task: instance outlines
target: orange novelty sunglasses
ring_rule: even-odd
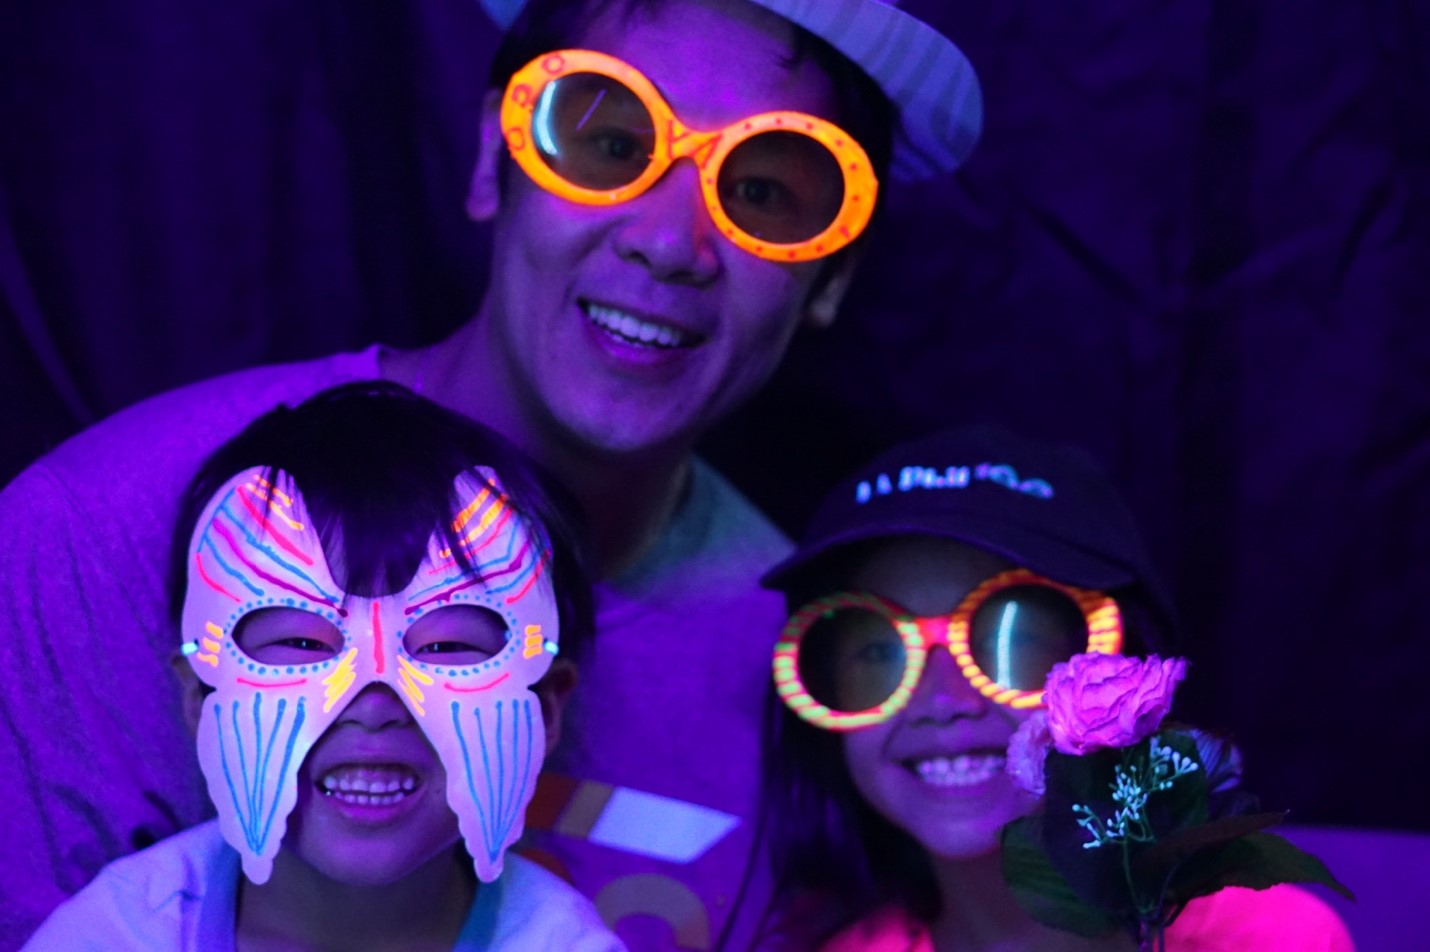
[[[704,202],[719,231],[737,246],[761,258],[789,263],[827,257],[850,243],[868,226],[879,186],[866,152],[854,138],[829,121],[795,111],[759,113],[714,130],[697,130],[682,123],[649,79],[625,62],[603,53],[580,49],[546,52],[512,76],[502,101],[500,119],[509,152],[527,176],[549,193],[583,205],[615,205],[635,199],[659,180],[676,160],[688,158],[698,167]]]

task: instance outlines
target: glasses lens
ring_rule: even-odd
[[[1040,691],[1052,666],[1086,650],[1088,635],[1086,620],[1077,604],[1062,592],[1044,585],[1013,586],[999,591],[981,605],[970,621],[970,646],[972,655],[984,673],[1004,687],[1027,691]]]
[[[800,680],[813,698],[833,711],[844,713],[861,711],[877,706],[893,694],[904,674],[906,660],[904,646],[898,633],[886,619],[874,612],[857,608],[844,608],[826,612],[809,627],[801,641],[797,661]]]
[[[539,154],[555,173],[574,185],[591,190],[614,190],[632,183],[647,167],[654,149],[655,137],[651,116],[635,93],[611,77],[590,73],[576,73],[548,82],[534,106],[532,121],[532,138]]]
[[[721,204],[735,225],[752,236],[772,243],[789,244],[805,241],[823,232],[835,219],[843,202],[844,180],[837,158],[818,140],[799,133],[776,131],[757,134],[734,147],[722,165],[717,186]]]

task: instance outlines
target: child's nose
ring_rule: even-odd
[[[937,724],[947,724],[964,717],[979,717],[986,713],[991,702],[981,694],[969,683],[945,645],[931,647],[920,681],[910,699],[909,715],[916,722],[920,721]]]
[[[391,688],[384,684],[370,684],[360,691],[339,717],[339,723],[352,723],[371,731],[381,730],[388,727],[403,727],[412,723],[410,712]]]

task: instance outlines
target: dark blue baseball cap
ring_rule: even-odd
[[[829,555],[863,542],[903,535],[947,537],[981,548],[1064,584],[1110,592],[1135,588],[1169,636],[1176,616],[1130,511],[1116,487],[1085,451],[1076,447],[1026,438],[999,426],[980,424],[945,430],[895,446],[882,453],[839,483],[820,504],[793,554],[768,571],[761,580],[764,587],[786,591],[796,586]]]

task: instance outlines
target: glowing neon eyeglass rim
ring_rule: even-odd
[[[689,158],[698,166],[705,206],[721,233],[740,248],[764,259],[786,262],[814,260],[834,253],[855,240],[865,230],[876,203],[878,182],[866,153],[853,137],[825,119],[794,111],[776,111],[753,115],[716,130],[696,130],[680,121],[649,79],[632,66],[612,56],[589,50],[569,49],[543,54],[516,72],[508,83],[500,111],[501,126],[510,155],[533,181],[551,194],[584,205],[616,205],[633,199],[652,187],[678,159]],[[646,169],[626,186],[608,190],[587,189],[561,176],[544,161],[536,147],[532,129],[537,104],[546,85],[556,80],[576,73],[590,73],[614,79],[635,94],[653,119],[655,146]],[[828,226],[806,240],[781,244],[762,239],[741,229],[723,208],[717,187],[722,163],[738,145],[766,131],[802,134],[818,141],[833,155],[843,175],[843,203]]]
[[[1088,627],[1087,653],[1119,654],[1123,644],[1122,618],[1116,602],[1104,593],[1067,586],[1022,568],[1005,571],[982,582],[948,615],[923,618],[910,615],[894,603],[875,594],[841,592],[815,599],[796,611],[787,622],[774,651],[773,672],[777,693],[797,716],[825,730],[846,731],[881,723],[894,716],[908,703],[923,673],[930,649],[945,644],[965,678],[980,694],[999,704],[1020,710],[1042,706],[1043,690],[1025,691],[1001,685],[985,674],[971,653],[969,641],[970,623],[975,613],[991,596],[1010,587],[1033,585],[1047,587],[1066,594],[1081,610]],[[827,611],[850,608],[867,610],[883,616],[899,634],[905,650],[906,664],[902,678],[889,697],[878,705],[859,711],[836,711],[814,699],[799,677],[798,654],[802,638]]]

